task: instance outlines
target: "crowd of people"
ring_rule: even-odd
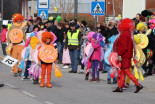
[[[137,13],[136,18],[130,19],[114,20],[110,20],[109,23],[103,22],[98,22],[95,29],[90,29],[86,21],[87,20],[79,21],[75,19],[68,20],[64,19],[60,16],[43,21],[39,16],[35,20],[31,17],[25,21],[21,14],[14,14],[12,19],[14,20],[12,25],[9,20],[8,26],[2,25],[1,40],[3,55],[9,55],[14,58],[18,59],[19,61],[12,69],[15,77],[22,76],[22,80],[28,79],[32,79],[34,84],[42,83],[39,86],[44,88],[45,82],[46,68],[47,70],[47,76],[46,87],[52,87],[51,80],[51,75],[52,65],[63,64],[63,69],[68,69],[71,67],[70,73],[74,73],[85,74],[85,80],[89,80],[89,74],[91,77],[90,82],[100,82],[100,71],[108,74],[107,79],[107,84],[114,84],[118,83],[118,87],[112,92],[123,92],[123,89],[127,89],[130,84],[130,79],[135,83],[136,87],[135,93],[139,92],[143,87],[138,80],[142,81],[144,80],[143,76],[146,77],[151,75],[155,73],[155,50],[155,15],[145,10],[141,14]],[[78,65],[80,65],[80,69],[78,69]]]

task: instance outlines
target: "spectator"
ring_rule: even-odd
[[[81,39],[81,33],[77,28],[76,30],[76,25],[75,21],[70,21],[69,25],[70,23],[70,29],[67,33],[67,35],[65,45],[65,49],[69,48],[67,49],[69,49],[70,59],[71,57],[71,62],[72,70],[68,72],[71,73],[77,73],[78,67],[78,52],[80,49],[80,44],[79,43]]]
[[[6,34],[8,30],[6,25],[2,25],[1,39],[2,48],[3,52],[3,55],[7,55],[6,52],[6,45],[7,47],[6,42],[7,38],[6,40]]]
[[[33,26],[34,28],[33,21],[34,20],[28,20],[27,24],[28,26],[27,31],[26,29],[26,33],[30,33],[33,32]]]

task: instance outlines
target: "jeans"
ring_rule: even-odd
[[[62,46],[60,42],[57,42],[58,53],[58,57],[59,61],[63,62],[62,61],[62,56],[63,54],[62,53],[63,49],[62,51]]]
[[[71,62],[71,66],[73,71],[77,71],[78,69],[78,52],[80,52],[76,49],[69,49],[69,51]]]
[[[7,55],[6,52],[6,47],[7,47],[6,43],[3,43],[1,44],[2,46],[3,55]]]
[[[27,78],[29,76],[28,69],[29,69],[31,65],[31,61],[28,60],[26,63],[26,68],[25,69],[24,76]]]
[[[110,72],[111,66],[109,65],[105,62],[104,63],[104,70],[106,70],[108,74],[107,79],[111,79],[110,74]]]

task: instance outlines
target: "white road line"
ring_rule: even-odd
[[[4,84],[12,88],[16,88],[16,87],[8,83]]]
[[[53,103],[46,101],[45,104],[55,104]]]
[[[36,97],[36,96],[30,93],[25,91],[21,91],[22,93],[30,97],[34,97],[32,98]]]

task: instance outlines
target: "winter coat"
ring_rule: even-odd
[[[3,29],[1,33],[1,43],[4,42],[6,42],[7,41],[6,36],[8,29],[6,28],[7,29]]]
[[[92,53],[91,60],[95,60],[100,61],[101,51],[101,47],[99,43],[97,43],[97,45],[95,40],[92,40],[91,42],[93,49],[94,47],[94,52]]]

